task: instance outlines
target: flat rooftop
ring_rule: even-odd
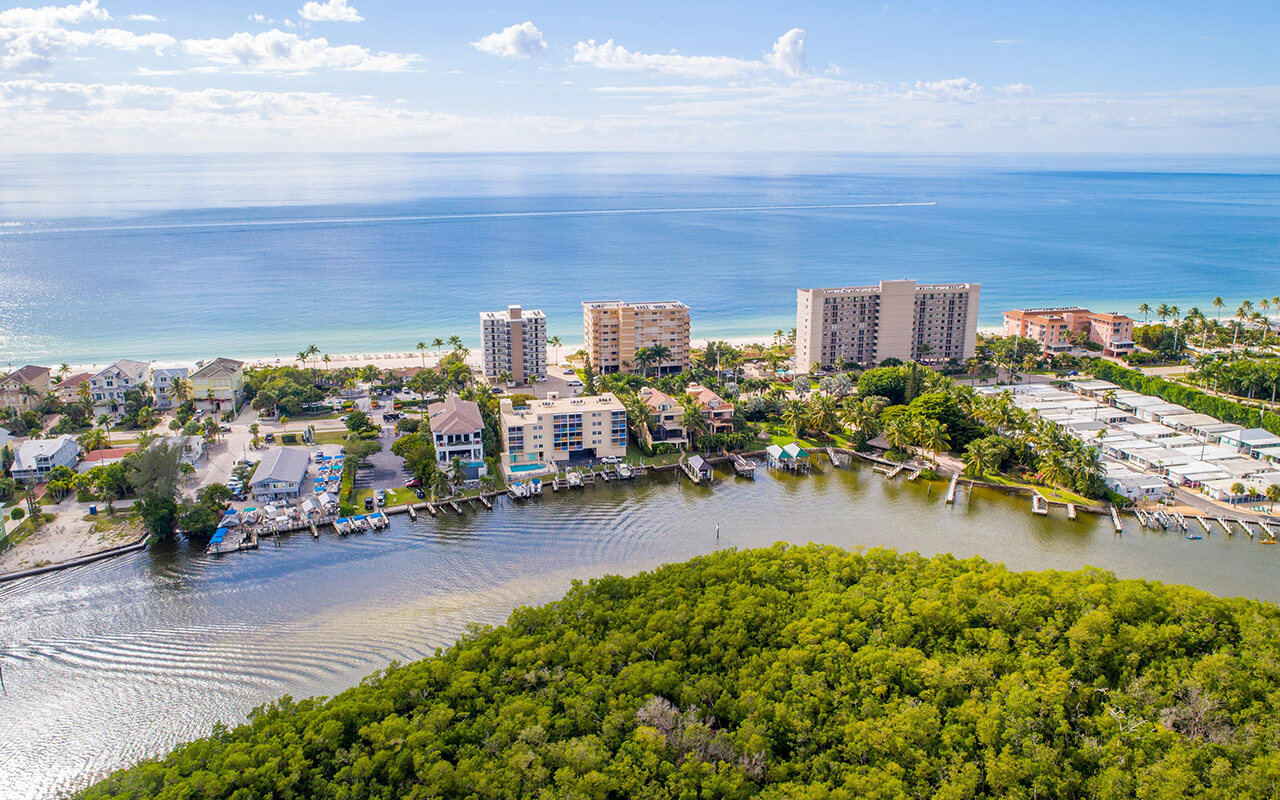
[[[591,310],[621,308],[631,308],[635,310],[674,310],[679,309],[688,310],[689,306],[679,301],[643,302],[639,303],[614,300],[610,301],[583,302],[584,308]]]

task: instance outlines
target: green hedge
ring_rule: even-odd
[[[1109,361],[1099,359],[1090,364],[1090,370],[1095,378],[1109,381],[1129,390],[1161,398],[1186,407],[1195,412],[1207,414],[1225,422],[1237,424],[1247,427],[1260,427],[1280,436],[1280,415],[1255,409],[1225,398],[1210,395],[1189,386],[1121,367]]]

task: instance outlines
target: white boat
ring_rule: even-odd
[[[582,485],[582,476],[577,472],[569,472],[567,476],[568,486],[576,488],[580,488]]]
[[[512,496],[518,499],[528,498],[529,494],[529,489],[521,482],[515,482],[510,485],[510,492]]]
[[[541,495],[543,490],[541,479],[535,478],[531,480],[529,487],[530,495],[536,496]]]
[[[629,464],[623,463],[619,463],[616,468],[618,477],[622,479],[630,479],[634,477],[634,470]]]

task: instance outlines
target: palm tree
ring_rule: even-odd
[[[562,346],[562,339],[557,335],[550,337],[546,342],[554,348],[555,348],[555,363],[559,364],[560,349]]]
[[[304,352],[306,357],[309,358],[313,356],[318,356],[321,352],[319,348],[314,344],[310,344]]]
[[[1143,315],[1143,322],[1144,326],[1146,325],[1149,313],[1151,312],[1151,307],[1148,303],[1144,302],[1137,308]]]
[[[107,449],[110,445],[109,438],[107,434],[102,428],[94,427],[82,434],[77,438],[77,442],[85,451],[90,452],[101,449]]]
[[[424,341],[419,341],[416,345],[416,349],[420,352],[423,367],[425,370],[425,352],[429,345]]]
[[[449,337],[447,341],[450,346],[456,351],[462,349],[463,343],[460,337],[456,334]]]
[[[1161,303],[1155,313],[1162,326],[1171,314],[1170,307],[1166,303]]]
[[[432,340],[431,345],[438,352],[444,346],[445,342],[440,338],[438,337]]]
[[[326,353],[321,357],[321,360],[324,364],[326,370],[329,369],[329,365],[332,360],[330,354]]]
[[[1270,510],[1274,511],[1275,502],[1280,501],[1280,484],[1272,484],[1266,488],[1266,496],[1270,503]]]
[[[634,368],[639,370],[641,374],[647,376],[648,372],[648,368],[652,365],[654,359],[652,352],[649,348],[641,346],[634,350],[631,362]]]
[[[807,424],[807,410],[804,403],[797,400],[793,400],[788,402],[782,410],[781,419],[796,439],[800,438]]]
[[[661,374],[663,362],[671,358],[672,353],[669,347],[660,343],[656,343],[648,348],[653,359],[653,363],[657,366],[658,373]]]
[[[261,442],[260,437],[260,427],[258,422],[252,422],[248,429],[251,435],[251,445],[255,450],[259,447]]]
[[[917,443],[933,456],[932,460],[937,464],[937,456],[949,449],[950,441],[945,424],[933,419],[922,419],[918,426],[918,436]]]
[[[889,420],[884,426],[884,438],[893,450],[901,452],[909,452],[916,440],[913,420],[903,415],[898,415]]]
[[[693,398],[687,395],[682,395],[679,401],[682,411],[681,424],[689,441],[690,449],[694,448],[699,437],[707,433],[709,429],[709,424],[702,408]]]
[[[170,392],[179,405],[181,405],[190,400],[193,394],[193,387],[192,383],[188,378],[178,377],[172,381],[170,388]]]
[[[435,470],[432,474],[430,481],[433,500],[451,493],[451,489],[449,477],[444,470]]]
[[[1220,326],[1221,310],[1224,307],[1225,303],[1224,299],[1220,296],[1216,296],[1211,303],[1217,310],[1217,320]]]
[[[818,394],[810,401],[807,409],[808,423],[809,428],[821,434],[828,435],[839,429],[841,409],[839,402],[834,396]]]
[[[1237,310],[1235,315],[1236,321],[1232,342],[1232,348],[1235,348],[1240,328],[1240,324],[1248,319],[1252,306],[1251,302],[1246,300],[1240,306]]]

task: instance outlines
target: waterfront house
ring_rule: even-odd
[[[791,471],[806,471],[810,466],[808,453],[796,441],[783,446],[771,444],[766,448],[767,462],[770,467],[783,469]]]
[[[699,455],[694,455],[689,458],[687,463],[689,467],[697,477],[697,482],[711,481],[713,477],[713,473],[712,468],[708,462]]]
[[[156,409],[161,410],[169,409],[179,404],[173,392],[175,380],[185,380],[188,376],[188,370],[184,367],[154,369],[152,379],[152,386],[154,393],[154,405]]]
[[[683,409],[675,399],[655,388],[644,387],[639,390],[638,396],[645,404],[651,413],[649,426],[651,442],[649,444],[664,442],[681,449],[687,447],[687,436],[682,423]]]
[[[244,382],[243,361],[220,357],[202,366],[190,376],[193,399],[197,408],[219,413],[235,410],[243,393]]]
[[[27,484],[38,483],[44,480],[50,471],[57,466],[65,466],[73,469],[81,453],[81,447],[69,434],[50,439],[32,439],[23,441],[15,448],[15,460],[12,465],[11,474],[16,481]]]
[[[126,393],[145,388],[149,376],[150,366],[145,362],[123,359],[107,367],[89,379],[91,400],[95,414],[105,414],[114,415],[123,413]]]
[[[0,407],[11,408],[18,412],[34,408],[40,404],[52,389],[51,378],[51,370],[47,367],[32,365],[26,365],[3,376],[0,380]]]
[[[560,398],[558,392],[550,392],[546,399],[530,401],[527,407],[514,407],[510,399],[501,400],[501,423],[505,454],[503,468],[508,475],[517,475],[542,469],[549,465],[562,466],[577,461],[611,456],[622,457],[627,453],[627,411],[613,394],[606,393],[595,396]]]
[[[699,384],[693,383],[686,388],[686,392],[702,410],[704,418],[708,421],[708,428],[711,433],[733,432],[734,427],[733,420],[734,406],[723,399],[715,392],[710,389]]]
[[[301,496],[310,460],[309,453],[303,448],[283,447],[268,452],[261,460],[250,481],[250,488],[255,501],[266,502],[296,500]]]
[[[80,400],[80,390],[82,386],[88,387],[86,382],[93,377],[92,373],[75,373],[66,377],[55,385],[54,392],[61,403],[72,403]]]
[[[484,458],[483,437],[484,421],[478,406],[475,402],[450,397],[441,402],[433,403],[428,406],[427,419],[436,453],[437,466],[447,469],[455,457],[462,460],[466,479],[475,479],[487,474]]]

